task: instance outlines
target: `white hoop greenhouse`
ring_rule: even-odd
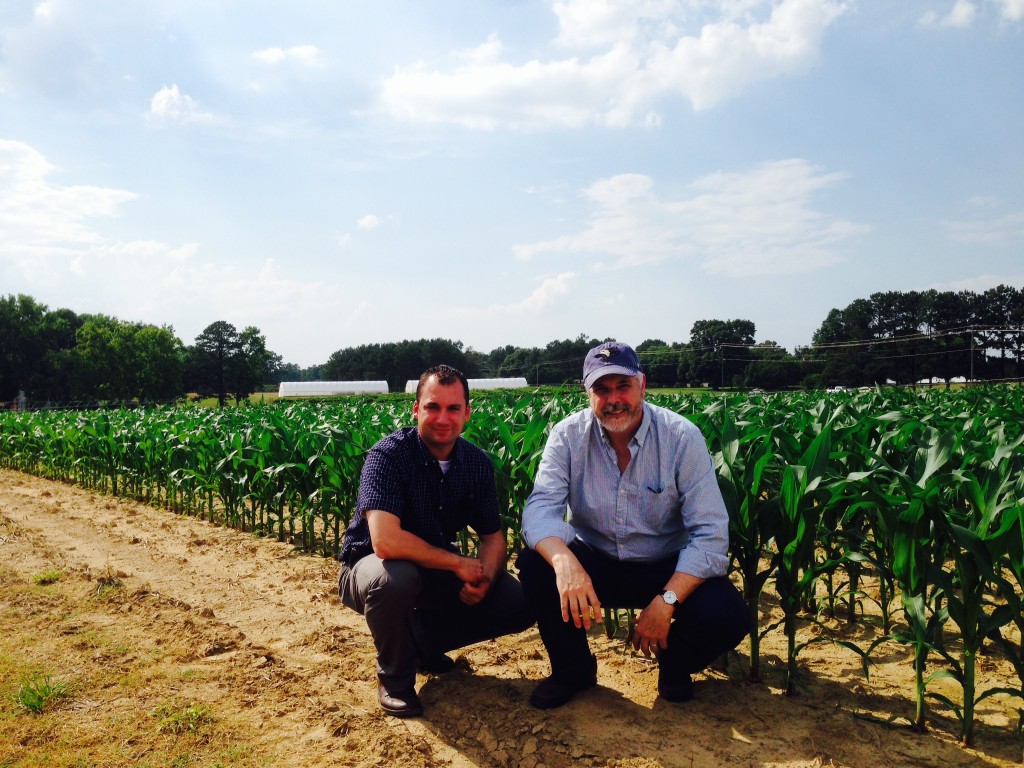
[[[309,397],[360,394],[385,394],[389,391],[387,381],[312,381],[308,382],[281,382],[279,388],[279,398],[296,397]]]
[[[512,377],[510,378],[471,378],[467,380],[471,392],[475,390],[515,388],[524,388],[529,386],[525,377]],[[415,393],[418,385],[418,380],[408,380],[405,387],[405,393]]]

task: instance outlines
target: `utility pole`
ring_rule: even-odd
[[[972,385],[974,381],[974,331],[973,327],[969,329],[970,337],[970,370],[969,385]]]

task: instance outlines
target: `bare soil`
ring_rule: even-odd
[[[942,767],[1022,765],[1022,741],[1016,730],[1018,701],[997,695],[981,703],[975,747],[960,746],[952,714],[936,710],[926,734],[909,729],[914,689],[906,650],[897,645],[884,646],[866,681],[855,653],[830,643],[814,643],[801,653],[804,687],[794,698],[783,695],[784,638],[773,631],[762,646],[764,680],[747,682],[745,646],[725,667],[698,675],[696,700],[679,706],[656,697],[656,667],[625,649],[624,639],[593,630],[592,644],[599,660],[599,686],[555,712],[539,712],[526,703],[531,689],[548,671],[536,630],[456,652],[457,670],[420,680],[426,716],[409,721],[385,717],[376,705],[373,648],[362,617],[343,607],[336,598],[336,563],[296,552],[290,547],[140,504],[9,471],[0,471],[0,766],[259,766],[317,768],[324,766],[617,766],[622,768],[744,766]],[[51,700],[42,714],[30,714],[16,703],[20,685],[47,675],[68,685],[68,695]],[[981,657],[979,689],[1016,683],[1010,665],[995,655]],[[860,626],[845,637],[866,644],[874,631]],[[957,700],[957,688],[935,683],[937,689]]]

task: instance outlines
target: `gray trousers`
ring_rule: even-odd
[[[458,600],[462,582],[451,572],[422,568],[406,560],[384,560],[370,553],[351,566],[342,563],[339,578],[339,597],[345,605],[364,615],[377,651],[377,672],[379,680],[388,691],[396,692],[414,689],[418,658],[428,658],[481,641],[522,631],[533,625],[534,617],[526,602],[519,581],[503,570],[485,598],[475,606],[469,606]]]

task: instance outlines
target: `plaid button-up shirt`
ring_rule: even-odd
[[[373,551],[365,513],[370,510],[381,510],[395,515],[400,519],[402,528],[434,546],[449,548],[463,529],[471,528],[479,537],[494,533],[501,529],[492,463],[484,452],[461,437],[457,439],[447,472],[443,472],[437,459],[432,456],[420,440],[417,427],[407,427],[384,437],[368,452],[361,475],[356,512],[345,534],[341,555],[341,561],[352,564]]]

